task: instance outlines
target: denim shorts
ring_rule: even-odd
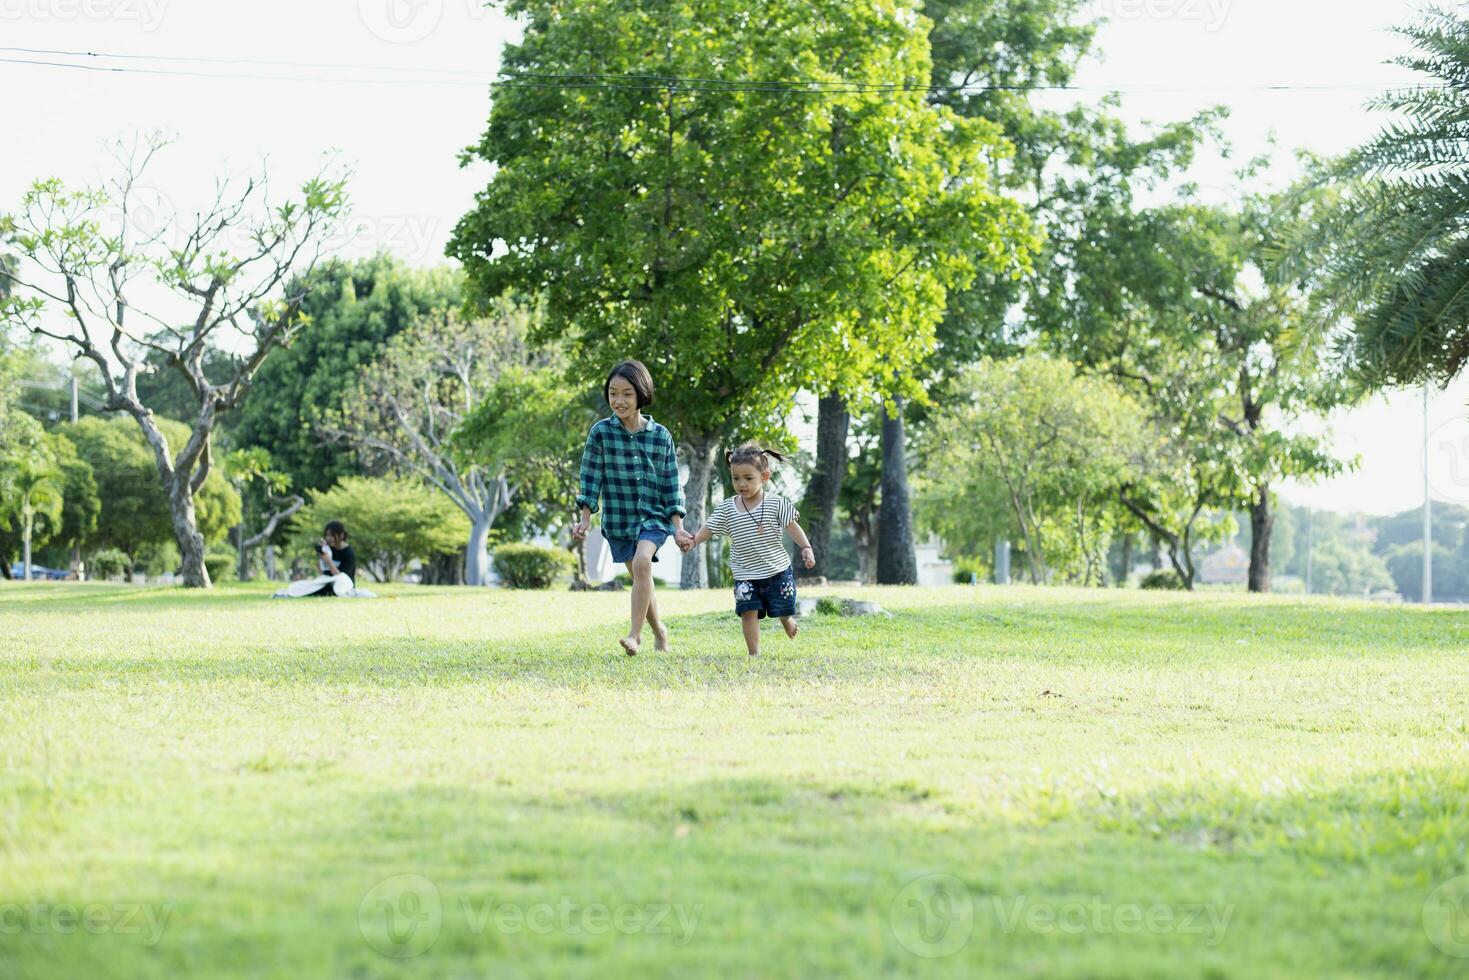
[[[658,562],[657,549],[661,547],[669,535],[662,530],[646,529],[641,531],[637,539],[618,539],[604,536],[614,562],[622,564],[632,561],[635,556],[637,543],[644,540],[654,542],[655,550],[652,560]]]
[[[793,567],[789,567],[783,571],[765,579],[736,581],[734,589],[736,614],[754,611],[759,613],[757,618],[782,618],[796,615],[797,610],[795,577]]]

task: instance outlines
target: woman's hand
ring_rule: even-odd
[[[580,542],[584,541],[590,528],[590,520],[589,516],[582,515],[578,520],[571,528],[571,533],[574,540]]]
[[[676,546],[685,554],[694,546],[695,536],[680,526],[675,532],[674,538]]]

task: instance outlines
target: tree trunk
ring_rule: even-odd
[[[22,529],[23,535],[22,549],[23,553],[23,573],[25,581],[31,581],[33,577],[32,570],[32,543],[34,519],[29,507],[23,509],[23,525]]]
[[[914,547],[905,450],[905,437],[901,401],[898,401],[895,414],[890,415],[885,406],[882,412],[882,458],[881,491],[878,537],[877,580],[879,584],[917,584],[916,552]]]
[[[249,502],[241,484],[237,484],[236,489],[240,491],[241,503],[241,521],[230,532],[237,549],[237,579],[242,582],[249,581],[248,556],[248,547],[246,543],[246,529],[249,518]]]
[[[703,525],[710,482],[714,471],[715,441],[707,437],[687,439],[683,444],[689,473],[685,485],[685,503],[686,507],[685,526],[691,530],[696,530]],[[703,556],[697,549],[683,554],[681,564],[680,585],[681,589],[700,589],[708,587],[708,575]]]
[[[1261,485],[1256,498],[1252,503],[1250,513],[1252,534],[1248,582],[1248,590],[1253,593],[1266,593],[1270,591],[1270,540],[1275,515],[1271,507],[1269,485]]]
[[[1121,543],[1120,575],[1117,583],[1119,588],[1126,587],[1130,579],[1132,568],[1134,535],[1130,532],[1123,535]]]
[[[859,580],[866,585],[876,584],[877,578],[878,546],[877,519],[868,513],[863,515],[853,515],[850,524],[858,557],[858,567]]]
[[[830,541],[842,483],[847,467],[847,441],[851,418],[842,396],[832,394],[819,398],[818,409],[816,461],[801,508],[803,523],[815,555],[815,566],[804,575],[830,577]]]
[[[183,585],[188,588],[210,588],[211,583],[205,562],[205,543],[198,529],[196,512],[188,475],[176,473],[169,488],[169,495],[172,523],[181,557]]]
[[[265,546],[265,573],[267,579],[273,581],[277,579],[277,572],[275,550],[274,545],[267,543]]]
[[[248,581],[248,550],[244,544],[244,524],[242,523],[230,529],[230,537],[237,550],[237,580],[242,581]]]
[[[467,585],[474,586],[484,586],[490,584],[489,558],[487,544],[491,523],[489,515],[482,512],[471,515],[472,526],[464,560],[464,578]]]

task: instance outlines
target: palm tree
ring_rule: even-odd
[[[44,515],[53,525],[60,521],[63,501],[57,479],[61,474],[49,461],[31,458],[23,460],[17,466],[11,484],[19,499],[19,515],[21,520],[24,578],[27,582],[32,579],[32,544],[36,518]]]
[[[1334,298],[1331,313],[1355,322],[1340,347],[1351,376],[1368,385],[1397,387],[1432,381],[1444,383],[1456,376],[1469,359],[1469,19],[1453,9],[1429,8],[1420,22],[1398,30],[1417,50],[1395,61],[1426,76],[1424,84],[1385,94],[1371,102],[1373,108],[1402,115],[1332,169],[1338,192],[1335,205],[1308,230],[1292,253],[1290,267],[1320,281]]]

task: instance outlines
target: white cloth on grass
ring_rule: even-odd
[[[273,594],[276,598],[296,598],[314,595],[324,587],[330,586],[333,594],[339,597],[351,597],[368,598],[375,597],[376,593],[355,588],[353,580],[345,574],[330,575],[324,574],[311,579],[295,581]]]

